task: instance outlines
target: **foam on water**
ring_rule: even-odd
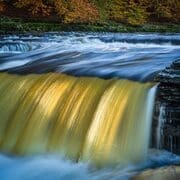
[[[74,163],[61,157],[53,155],[45,155],[30,157],[11,157],[1,154],[0,157],[0,174],[1,180],[25,180],[23,179],[32,180],[61,180],[77,180],[81,179],[94,180],[110,179],[114,180],[119,179],[123,180],[127,180],[136,175],[137,173],[142,172],[146,169],[159,167],[166,166],[174,164],[176,165],[180,164],[180,157],[165,151],[150,150],[147,160],[142,164],[136,165],[130,165],[126,168],[122,169],[118,167],[114,168],[105,168],[100,170],[92,168],[90,165],[83,163]]]
[[[35,73],[58,72],[78,76],[92,76],[104,78],[111,78],[116,77],[142,81],[148,81],[153,80],[157,73],[179,58],[180,42],[179,34],[143,34],[99,33],[47,33],[40,35],[2,36],[0,39],[0,43],[5,44],[10,41],[13,42],[23,42],[23,43],[37,46],[37,48],[31,48],[31,51],[27,51],[19,54],[15,53],[12,55],[4,56],[4,51],[0,52],[0,70],[22,74]],[[8,62],[12,62],[11,67]]]
[[[0,36],[0,70],[19,74],[40,73],[54,72],[65,73],[77,76],[92,76],[106,78],[111,78],[115,77],[131,79],[141,81],[150,81],[163,69],[170,64],[180,56],[180,34],[138,34],[94,33],[46,33],[41,35]],[[94,180],[109,179],[115,180],[118,179],[126,180],[147,169],[155,168],[165,166],[180,165],[180,157],[165,151],[153,150],[151,149],[143,162],[136,164],[129,164],[123,168],[122,166],[104,167],[101,169],[97,169],[85,161],[83,162],[75,163],[57,155],[52,154],[48,155],[39,155],[24,157],[12,157],[2,154],[0,156],[0,180],[33,180],[40,179],[44,180],[75,179],[90,179]],[[160,131],[163,121],[161,117],[163,114],[159,115],[161,120],[157,130],[157,139],[160,139],[161,134]],[[12,88],[12,95],[14,92]]]

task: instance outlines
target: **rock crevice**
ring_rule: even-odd
[[[177,154],[180,154],[180,59],[179,59],[174,62],[173,62],[171,66],[168,67],[164,70],[156,77],[155,81],[159,82],[157,93],[154,113],[153,124],[153,133],[152,141],[153,147],[159,148],[161,149],[165,149]]]

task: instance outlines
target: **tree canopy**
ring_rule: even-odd
[[[5,10],[8,5],[12,6],[18,10],[16,11],[21,11],[22,9],[26,9],[30,16],[34,17],[41,16],[46,16],[55,15],[59,17],[59,21],[66,23],[89,23],[107,21],[112,21],[124,23],[134,25],[138,25],[143,24],[147,22],[171,22],[180,23],[180,0],[0,0],[0,10],[1,14]]]

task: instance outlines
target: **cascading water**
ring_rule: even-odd
[[[100,166],[111,164],[125,164],[138,162],[142,160],[147,152],[149,143],[149,139],[155,89],[151,83],[143,84],[126,80],[105,80],[94,78],[76,78],[69,76],[56,74],[38,75],[21,76],[1,74],[0,79],[1,84],[0,89],[0,111],[1,117],[0,121],[1,125],[0,130],[0,147],[4,152],[8,152],[20,154],[32,154],[50,152],[61,153],[70,158],[76,160],[81,160],[92,161],[93,164]],[[132,151],[135,141],[138,146]]]
[[[37,46],[39,45],[36,45],[32,43],[26,43],[19,41],[21,42],[17,41],[18,42],[14,41],[16,42],[9,41],[11,42],[5,42],[7,43],[0,42],[0,54],[1,56],[5,56],[9,55],[14,54],[24,53],[29,51],[34,50],[39,47]]]
[[[163,136],[162,129],[164,124],[165,118],[165,106],[162,105],[160,108],[160,111],[158,119],[157,131],[156,134],[157,132],[156,137],[156,148],[161,149],[162,147],[161,137]]]
[[[104,33],[100,34],[86,33],[46,33],[40,35],[0,36],[0,136],[0,179],[5,180],[43,179],[47,180],[56,179],[89,179],[93,180],[116,179],[128,179],[147,169],[170,165],[180,165],[180,157],[165,151],[150,149],[149,145],[151,132],[151,126],[156,90],[156,83],[152,83],[156,75],[163,69],[179,57],[180,41],[178,34],[118,34]],[[162,106],[158,115],[159,122],[156,132],[157,148],[161,147],[161,128],[163,124],[164,110]],[[145,173],[141,174],[136,178],[143,178]],[[175,171],[179,171],[178,166]]]

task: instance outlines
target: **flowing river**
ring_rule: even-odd
[[[41,179],[45,180],[58,179],[91,179],[95,180],[108,179],[152,179],[177,178],[180,174],[180,156],[176,155],[164,150],[152,149],[150,145],[153,113],[158,82],[153,81],[159,73],[180,57],[180,34],[141,34],[135,33],[131,34],[109,33],[63,33],[52,33],[0,36],[0,153],[0,179],[5,180]],[[159,140],[159,132],[157,132],[157,140]]]

